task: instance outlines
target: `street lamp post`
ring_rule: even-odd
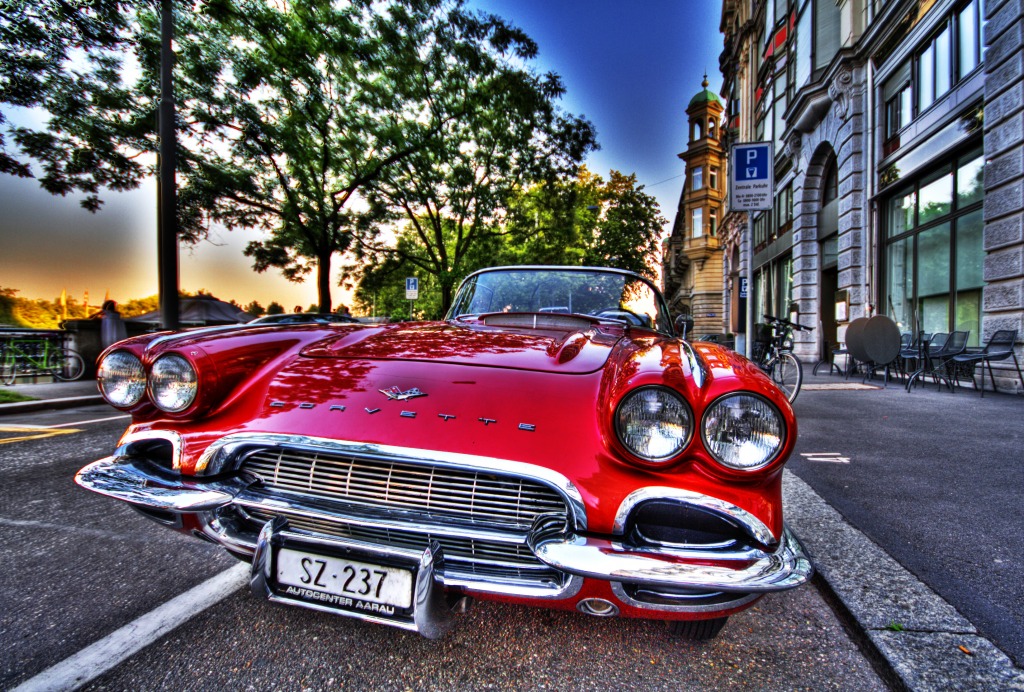
[[[178,241],[176,207],[176,157],[175,106],[173,94],[173,0],[161,0],[161,98],[159,108],[158,239],[158,284],[161,324],[164,329],[174,330],[179,328],[178,273]]]

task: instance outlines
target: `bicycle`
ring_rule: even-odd
[[[72,381],[81,378],[85,371],[84,359],[74,349],[55,345],[50,338],[12,338],[0,346],[0,383],[7,385],[13,384],[19,374],[45,374],[62,381]]]
[[[755,341],[753,353],[754,361],[784,393],[791,404],[795,400],[801,387],[803,374],[801,361],[792,353],[792,331],[810,331],[810,328],[787,320],[765,314],[764,317],[770,330],[769,339]]]

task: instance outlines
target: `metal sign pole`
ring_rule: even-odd
[[[753,229],[754,225],[752,212],[747,212],[747,228],[746,239],[748,250],[745,272],[747,281],[746,320],[745,356],[751,360],[753,353],[754,325],[755,321],[754,316],[753,249]]]

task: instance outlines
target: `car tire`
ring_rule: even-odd
[[[693,641],[707,641],[716,637],[728,621],[728,616],[714,619],[687,621],[667,621],[670,634]]]

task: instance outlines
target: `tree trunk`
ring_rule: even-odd
[[[317,283],[319,307],[319,311],[324,313],[331,312],[332,306],[330,274],[331,276],[331,263],[332,253],[320,253],[317,258]]]

